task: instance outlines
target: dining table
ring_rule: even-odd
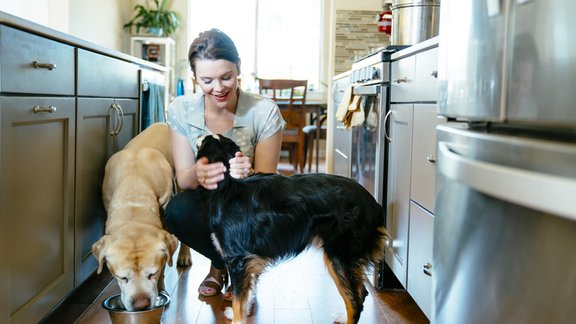
[[[322,120],[320,117],[321,115],[326,113],[327,105],[327,101],[317,100],[306,100],[305,104],[299,104],[294,106],[292,108],[303,109],[303,113],[308,119],[308,124],[316,124],[316,132],[315,137],[317,144],[320,139],[320,135]],[[303,149],[299,149],[298,148],[297,159],[299,168],[302,173],[304,168]],[[281,111],[284,109],[289,109],[289,100],[278,100],[276,101]],[[319,169],[319,143],[315,147],[315,161],[316,173]],[[299,148],[303,148],[303,145],[299,145]]]

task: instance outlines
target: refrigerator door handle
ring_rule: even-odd
[[[502,200],[567,218],[576,221],[576,201],[574,193],[576,192],[576,180],[538,172],[531,171],[470,159],[458,153],[454,146],[449,143],[440,141],[438,145],[438,170],[447,177],[460,182],[478,191]]]

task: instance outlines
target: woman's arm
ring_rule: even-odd
[[[187,138],[183,135],[171,128],[170,133],[171,141],[176,177],[179,187],[183,189],[196,189],[200,184],[207,189],[215,189],[218,182],[224,178],[225,166],[221,163],[215,163],[209,164],[205,157],[196,161],[194,153]]]
[[[283,131],[279,130],[278,132],[266,139],[257,143],[255,150],[254,158],[253,163],[255,172],[268,173],[277,173],[277,170],[280,156],[282,141],[282,137]]]

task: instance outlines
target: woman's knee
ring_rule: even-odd
[[[170,231],[176,234],[180,231],[183,230],[186,225],[191,226],[189,225],[199,218],[197,217],[191,217],[192,211],[199,211],[202,209],[199,205],[198,193],[196,191],[188,190],[189,191],[184,191],[177,194],[172,198],[166,207],[164,215],[166,225]]]

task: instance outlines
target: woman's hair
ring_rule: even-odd
[[[195,67],[196,69],[196,60],[214,60],[223,59],[236,64],[239,74],[240,72],[240,58],[235,45],[231,38],[223,32],[217,29],[210,29],[199,34],[199,35],[192,43],[189,50],[188,57],[189,63],[193,73],[196,74]]]

